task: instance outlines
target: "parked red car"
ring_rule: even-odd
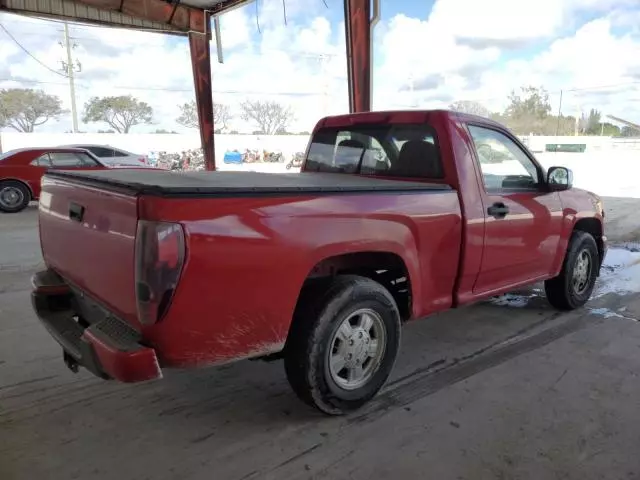
[[[104,165],[92,154],[86,150],[77,148],[29,148],[13,150],[0,155],[0,212],[11,213],[16,213],[24,209],[30,201],[39,199],[41,178],[48,169],[81,170],[100,170],[108,168]]]
[[[73,371],[82,365],[100,377],[130,382],[161,378],[162,368],[213,365],[246,358],[282,356],[289,381],[300,398],[329,414],[341,414],[359,407],[373,397],[388,378],[399,350],[401,324],[544,280],[549,303],[563,311],[581,307],[589,300],[606,253],[602,201],[594,194],[573,187],[571,170],[560,166],[545,170],[511,132],[490,119],[444,111],[396,111],[344,115],[322,119],[313,132],[301,174],[268,174],[249,172],[196,172],[179,174],[156,170],[81,172],[49,172],[44,176],[40,213],[41,247],[47,268],[34,277],[33,305],[40,319],[63,348],[65,361]]]

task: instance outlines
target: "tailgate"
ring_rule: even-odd
[[[105,190],[98,187],[83,184],[72,179],[62,179],[45,176],[42,182],[39,211],[41,247],[45,263],[71,284],[81,290],[116,314],[132,323],[136,323],[136,305],[134,285],[134,256],[137,221],[137,197]]]

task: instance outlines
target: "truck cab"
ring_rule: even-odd
[[[573,174],[568,168],[553,167],[546,171],[518,138],[502,125],[484,117],[443,110],[425,111],[374,112],[333,117],[321,121],[316,125],[302,172],[336,172],[443,184],[453,187],[458,194],[463,227],[457,284],[451,303],[455,306],[472,302],[545,279],[559,272],[572,230],[584,230],[593,236],[598,246],[599,262],[605,257],[606,241],[603,232],[603,210],[601,201],[597,195],[573,188]],[[434,312],[416,312],[418,316]]]

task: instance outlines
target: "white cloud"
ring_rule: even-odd
[[[383,19],[376,30],[374,92],[374,108],[443,107],[455,100],[470,99],[481,101],[494,110],[503,108],[509,91],[523,85],[543,85],[550,91],[553,102],[559,102],[559,90],[564,90],[563,104],[567,110],[596,107],[604,112],[640,118],[640,93],[631,82],[640,81],[640,40],[637,28],[628,18],[640,18],[640,9],[635,0],[539,0],[535,3],[511,0],[437,0],[429,17],[420,19],[399,15]],[[347,110],[346,65],[343,23],[331,23],[321,0],[286,0],[287,22],[285,26],[281,0],[260,1],[258,34],[254,4],[221,16],[224,63],[218,65],[212,44],[214,100],[236,108],[244,99],[271,98],[294,108],[296,117],[292,130],[309,130],[320,116]],[[71,28],[76,45],[74,55],[82,62],[82,71],[76,76],[79,107],[91,96],[131,94],[153,105],[157,125],[136,127],[138,132],[157,128],[176,129],[177,105],[193,99],[193,82],[187,39],[157,34],[81,26]],[[0,87],[20,86],[37,87],[60,96],[69,109],[69,90],[65,79],[49,71],[21,51],[0,31],[0,63],[13,81],[0,83]],[[32,54],[51,68],[58,69],[65,52],[56,42],[62,39],[61,24],[0,14],[0,20]],[[236,117],[232,128],[251,131],[254,127]],[[43,129],[69,129],[69,117],[58,124],[47,124]],[[610,85],[614,87],[577,91],[569,90]],[[341,2],[330,1],[331,9],[339,8]],[[527,46],[519,55],[515,45]],[[85,129],[105,128],[94,124]]]
[[[458,37],[501,40],[508,39],[524,39],[546,37],[554,33],[562,22],[563,16],[563,2],[559,0],[539,0],[535,2],[528,2],[509,0],[487,0],[479,1],[457,0],[440,0],[435,3],[429,19],[436,29]]]
[[[485,0],[481,1],[459,0],[437,0],[428,19],[437,28],[460,38],[498,40],[526,40],[552,37],[557,33],[573,26],[576,20],[576,15],[582,12],[608,12],[615,8],[621,8],[629,6],[637,6],[637,0],[537,0],[533,2],[526,0]]]
[[[243,10],[234,10],[220,17],[221,41],[223,49],[230,49],[242,46],[247,46],[250,41],[251,26],[249,24],[249,19]],[[215,37],[213,43],[215,46]]]

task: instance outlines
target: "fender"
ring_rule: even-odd
[[[18,182],[26,186],[29,191],[32,200],[36,200],[38,198],[34,195],[34,191],[32,187],[28,182],[18,178],[10,177],[2,177],[4,178],[0,178],[0,182],[7,181],[13,181]]]
[[[408,274],[412,300],[412,316],[416,317],[417,313],[422,311],[422,280],[418,250],[413,236],[407,228],[407,234],[403,243],[389,240],[381,240],[363,239],[359,242],[337,243],[325,245],[313,251],[305,268],[307,275],[299,281],[301,289],[305,280],[317,265],[330,258],[345,255],[363,253],[392,253],[401,259]]]
[[[574,208],[563,208],[563,223],[561,236],[555,258],[552,267],[551,277],[555,277],[560,273],[571,236],[579,221],[587,219],[592,219],[597,220],[600,224],[601,231],[604,232],[604,220],[601,214],[594,210],[582,210],[578,211]]]

